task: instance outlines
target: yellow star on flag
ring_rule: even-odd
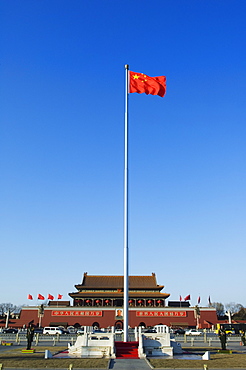
[[[138,73],[130,71],[129,72],[129,79],[130,77],[129,86],[129,92],[132,93],[136,92],[137,93],[142,93],[154,95],[158,95],[162,97],[165,95],[166,89],[166,78],[165,76],[161,76],[151,77],[143,73]]]

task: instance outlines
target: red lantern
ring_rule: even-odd
[[[90,300],[88,299],[87,298],[86,303],[90,303]]]
[[[100,303],[100,300],[97,299],[96,302],[97,304]]]
[[[140,304],[144,302],[142,300],[138,300],[138,304],[139,302]]]
[[[133,303],[133,301],[131,300],[129,300],[129,303]]]
[[[152,302],[152,300],[148,300],[148,303],[151,304]]]
[[[105,303],[108,304],[109,302],[108,298],[107,300],[106,298]]]
[[[161,302],[161,300],[158,300],[157,303],[160,304]]]

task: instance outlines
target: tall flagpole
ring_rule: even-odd
[[[125,65],[125,76],[126,80],[125,89],[125,135],[124,158],[124,342],[128,342],[128,288],[129,290],[128,271],[128,96],[129,74],[129,65]]]

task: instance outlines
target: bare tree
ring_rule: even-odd
[[[0,316],[4,316],[8,312],[13,313],[11,312],[18,313],[19,313],[22,307],[23,306],[18,306],[14,305],[11,303],[1,303],[0,306]]]
[[[212,302],[211,305],[212,307],[216,308],[217,315],[220,316],[224,316],[225,312],[224,305],[222,303],[218,302]]]
[[[225,306],[226,310],[231,312],[231,314],[234,314],[240,311],[241,308],[243,308],[243,305],[238,303],[232,302],[225,304]]]
[[[246,320],[246,308],[242,307],[241,308],[238,312],[233,315],[233,319],[236,320]]]

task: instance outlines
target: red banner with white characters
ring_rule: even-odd
[[[62,311],[54,310],[56,311],[52,311],[52,316],[81,316],[85,317],[90,316],[102,316],[102,311],[74,311],[76,310],[70,311],[71,310],[67,311],[66,310]]]
[[[136,311],[136,316],[140,317],[186,317],[187,315],[186,311]]]

